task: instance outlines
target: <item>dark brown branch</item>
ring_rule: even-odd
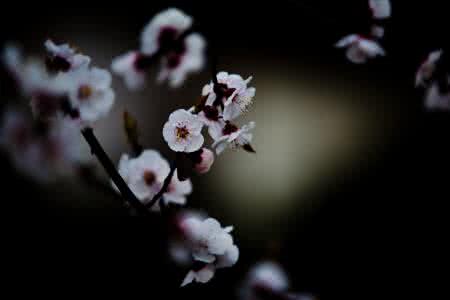
[[[94,134],[93,129],[88,127],[82,130],[82,134],[86,141],[89,145],[91,149],[91,153],[96,156],[102,166],[121,193],[123,198],[137,211],[139,215],[145,216],[150,215],[149,211],[146,207],[134,194],[130,189],[127,184],[120,175],[109,157],[106,153]]]

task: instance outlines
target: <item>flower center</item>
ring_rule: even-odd
[[[177,140],[183,139],[183,140],[187,138],[189,135],[190,134],[188,128],[187,130],[186,126],[182,126],[184,127],[178,127],[176,128],[176,132]]]
[[[139,71],[145,71],[150,68],[155,59],[153,56],[150,56],[142,54],[138,54],[134,62],[134,67]]]
[[[82,100],[85,100],[91,96],[93,92],[91,87],[88,85],[83,85],[79,87],[78,92],[78,98]]]
[[[224,135],[229,135],[239,130],[239,129],[236,125],[232,124],[229,122],[227,122],[224,127],[223,130],[222,129]]]
[[[171,46],[175,41],[177,38],[178,32],[176,28],[170,27],[165,27],[161,29],[158,39],[158,41],[160,48],[165,49],[171,48]]]
[[[216,85],[215,84],[214,89],[215,93],[219,96],[228,98],[229,97],[234,93],[236,89],[234,88],[228,88],[228,86],[227,85],[223,83],[220,83]]]
[[[45,61],[46,66],[48,70],[49,71],[53,73],[60,72],[58,71],[66,72],[70,70],[71,66],[70,62],[66,59],[62,57],[58,56],[48,56]]]
[[[147,185],[151,186],[156,181],[156,177],[154,173],[148,170],[146,170],[143,175],[144,180]]]
[[[214,121],[218,121],[219,117],[219,112],[217,108],[212,106],[205,106],[203,110],[206,118],[209,120]]]

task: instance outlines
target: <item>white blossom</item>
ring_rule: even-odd
[[[450,92],[442,93],[439,91],[439,87],[437,83],[433,83],[428,89],[425,98],[425,105],[427,109],[432,110],[450,110]],[[450,83],[450,77],[448,83],[449,85]]]
[[[138,59],[142,56],[136,51],[131,51],[127,53],[113,59],[111,66],[112,71],[116,74],[124,78],[127,87],[132,90],[136,90],[140,88],[144,85],[145,81],[146,75],[145,71],[139,68],[137,64]]]
[[[206,43],[203,37],[198,34],[194,33],[189,35],[185,38],[184,45],[179,51],[174,51],[164,56],[163,55],[161,70],[158,76],[158,81],[160,82],[168,80],[170,86],[175,88],[180,86],[184,81],[188,74],[200,71],[203,67],[205,63],[204,53],[205,51]]]
[[[250,145],[250,144],[254,135],[250,132],[255,128],[255,122],[250,122],[249,124],[245,125],[240,128],[228,122],[227,122],[220,132],[214,135],[216,136],[215,141],[212,146],[216,150],[216,154],[219,155],[228,147],[235,149]]]
[[[203,124],[197,116],[183,109],[179,109],[171,114],[168,121],[163,128],[163,137],[173,151],[180,152],[194,152],[200,149],[204,142],[204,138],[201,133]]]
[[[185,205],[187,200],[186,201],[186,196],[190,195],[193,189],[192,184],[190,180],[180,181],[178,177],[178,172],[176,169],[174,175],[168,187],[166,192],[162,195],[162,201],[167,205],[171,203],[179,205]],[[158,211],[160,208],[158,203],[156,203],[153,209]]]
[[[374,58],[378,56],[385,56],[386,54],[384,50],[377,42],[359,35],[354,34],[345,37],[338,42],[335,46],[338,48],[347,48],[346,57],[352,62],[356,64],[362,64],[367,62],[369,58]]]
[[[252,77],[250,77],[245,80],[239,75],[235,74],[230,74],[226,72],[219,72],[217,75],[218,87],[214,87],[214,83],[212,82],[204,86],[202,93],[203,96],[208,97],[205,105],[213,105],[218,102],[224,106],[223,115],[223,119],[227,121],[233,120],[244,112],[246,112],[252,103],[256,92],[256,89],[252,87],[248,87],[248,85],[252,79]],[[217,99],[218,96],[222,99]]]
[[[192,18],[176,8],[170,8],[156,15],[146,26],[143,30],[141,36],[141,52],[147,55],[152,55],[159,51],[162,47],[166,47],[165,43],[171,43],[185,31],[191,27],[193,22]]]
[[[75,110],[79,113],[75,118],[84,124],[93,122],[106,115],[111,109],[114,102],[115,95],[111,87],[111,74],[106,70],[98,68],[94,68],[90,69],[81,69],[73,72],[61,74],[65,80],[72,83],[68,93],[69,100],[71,105],[71,109]]]
[[[239,251],[236,245],[234,245],[232,236],[229,233],[234,229],[231,227],[222,228],[220,224],[217,220],[210,218],[204,220],[194,217],[188,217],[182,221],[181,226],[185,238],[194,259],[205,264],[201,269],[189,271],[182,283],[182,287],[194,281],[202,283],[206,283],[214,276],[216,269],[220,268],[231,267],[236,263],[239,257]]]
[[[434,51],[428,55],[427,59],[422,63],[417,72],[416,77],[416,87],[422,86],[426,86],[432,78],[436,69],[436,65],[437,63],[440,59],[444,51],[440,50],[436,50],[438,51]]]
[[[373,18],[378,19],[385,19],[390,17],[392,13],[392,9],[391,5],[390,0],[369,0],[369,6],[372,12]]]
[[[63,44],[57,45],[51,40],[47,40],[44,45],[46,49],[49,54],[49,58],[47,60],[47,65],[50,70],[61,71],[65,72],[69,71],[73,71],[83,67],[88,67],[91,61],[90,57],[80,54],[76,53],[75,49],[71,48],[68,44]]]
[[[181,285],[181,287],[183,287],[193,282],[203,283],[207,283],[208,282],[212,279],[214,275],[216,270],[213,264],[208,264],[201,269],[197,271],[192,270],[188,272]]]
[[[165,178],[169,175],[170,167],[167,161],[161,156],[159,152],[152,150],[145,150],[137,158],[131,158],[126,154],[122,155],[118,167],[118,171],[119,173],[128,185],[131,190],[141,202],[146,203],[152,199],[161,189]]]
[[[205,105],[202,109],[198,114],[199,120],[203,122],[208,128],[209,135],[214,139],[218,138],[218,134],[222,129],[225,125],[225,121],[223,120],[223,116],[221,113],[220,108],[215,106],[209,105]]]

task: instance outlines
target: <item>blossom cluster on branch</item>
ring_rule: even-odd
[[[124,127],[131,150],[120,157],[117,168],[95,136],[92,127],[95,123],[110,112],[115,102],[115,94],[112,88],[112,75],[108,70],[93,66],[91,58],[77,51],[68,44],[58,44],[48,39],[44,44],[46,59],[24,57],[18,47],[8,44],[0,55],[2,78],[17,97],[27,99],[33,120],[17,110],[8,108],[2,115],[0,130],[0,145],[18,169],[44,183],[76,172],[83,163],[80,147],[82,135],[110,178],[107,188],[120,194],[124,203],[131,206],[140,214],[161,213],[165,218],[172,207],[176,207],[175,222],[176,228],[169,251],[175,262],[189,266],[189,271],[182,281],[181,287],[194,282],[205,283],[211,280],[218,269],[230,267],[237,263],[240,253],[232,234],[233,226],[223,227],[219,221],[204,214],[183,209],[193,189],[192,176],[209,172],[218,156],[228,149],[240,149],[255,154],[252,144],[255,122],[240,125],[236,122],[252,105],[257,90],[251,85],[252,78],[226,72],[217,72],[216,66],[212,66],[212,79],[201,88],[200,101],[189,107],[173,111],[161,130],[161,136],[176,158],[169,162],[157,150],[145,147],[139,139],[138,122],[128,113],[124,113]],[[206,41],[194,28],[193,18],[178,9],[171,8],[156,15],[142,30],[139,48],[114,58],[110,66],[113,73],[121,77],[129,89],[136,90],[144,86],[147,75],[155,63],[161,64],[157,81],[167,81],[170,87],[180,87],[189,74],[202,70],[206,60]],[[383,22],[391,17],[391,4],[389,0],[368,0],[372,15],[370,33],[367,38],[359,33],[342,38],[335,46],[346,49],[346,57],[355,64],[363,64],[376,57],[387,54],[380,44],[385,32]],[[249,273],[241,289],[242,299],[249,300],[280,299],[312,299],[309,295],[290,293],[288,278],[282,268],[274,262],[264,262],[254,267]],[[448,56],[441,49],[431,53],[418,69],[416,76],[416,86],[426,89],[426,108],[450,110],[450,83]]]

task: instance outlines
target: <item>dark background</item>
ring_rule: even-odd
[[[412,3],[393,1],[393,18],[386,23],[387,35],[383,44],[388,53],[387,57],[362,66],[351,65],[332,45],[345,34],[367,32],[371,21],[366,1],[282,1],[260,2],[240,1],[202,2],[198,1],[54,2],[42,1],[38,3],[11,3],[1,11],[2,41],[17,41],[30,53],[42,53],[41,44],[46,37],[69,41],[79,46],[101,66],[108,67],[111,58],[138,45],[138,34],[145,23],[157,12],[173,5],[192,15],[204,35],[214,42],[217,49],[219,68],[248,75],[253,74],[257,95],[251,116],[257,118],[256,145],[271,145],[270,152],[260,146],[257,156],[249,165],[263,166],[278,153],[289,154],[288,145],[274,142],[279,140],[263,129],[277,127],[284,119],[282,110],[276,117],[269,112],[278,106],[309,102],[313,108],[320,98],[320,109],[313,109],[313,121],[304,123],[306,105],[299,108],[297,125],[295,110],[289,126],[312,129],[308,142],[323,132],[334,141],[323,145],[330,151],[323,155],[334,167],[319,173],[320,180],[296,186],[304,178],[265,169],[250,169],[261,173],[238,177],[251,188],[241,194],[236,185],[228,187],[226,165],[236,163],[231,156],[252,160],[244,153],[234,153],[221,157],[216,170],[205,176],[194,179],[195,191],[189,201],[191,207],[205,209],[210,215],[236,227],[234,235],[241,250],[241,257],[237,266],[219,272],[210,284],[177,289],[185,272],[171,264],[166,256],[164,227],[159,217],[151,220],[97,217],[126,217],[127,213],[120,204],[95,188],[80,187],[78,183],[61,183],[48,187],[41,187],[15,173],[5,157],[1,161],[2,175],[4,230],[3,248],[5,252],[2,270],[8,278],[6,282],[18,296],[24,292],[62,297],[68,295],[93,296],[92,287],[102,296],[107,292],[131,298],[142,292],[145,298],[234,299],[236,286],[250,266],[261,259],[270,258],[278,260],[291,276],[293,291],[308,292],[318,295],[320,299],[352,298],[377,298],[400,299],[432,297],[446,287],[446,276],[447,204],[450,194],[448,186],[450,113],[429,113],[423,108],[422,93],[414,89],[414,77],[417,67],[430,51],[448,46],[448,12],[443,1]],[[171,156],[160,136],[160,130],[169,113],[192,102],[210,76],[206,71],[191,78],[181,90],[170,91],[151,82],[146,90],[136,96],[125,90],[120,80],[115,81],[119,101],[111,117],[98,125],[99,138],[116,161],[126,147],[118,118],[125,107],[136,115],[145,129],[143,135],[147,144]],[[266,182],[291,180],[290,192],[273,193],[260,207],[257,193]],[[314,121],[333,119],[334,108],[345,107],[344,120],[351,121],[336,132],[327,127],[316,129]],[[284,102],[276,97],[264,99],[264,91],[272,92],[274,81],[283,92],[285,82],[298,96]],[[288,166],[297,170],[304,166],[292,150]],[[312,164],[304,174],[313,173],[321,164]],[[348,151],[348,155],[338,155],[328,160],[329,153]],[[314,95],[306,100],[301,92],[303,87]],[[302,140],[290,130],[286,140]],[[277,209],[277,201],[291,203],[284,209]],[[350,140],[358,146],[341,147]],[[48,215],[65,218],[48,219]],[[356,132],[348,135],[348,127]],[[232,194],[223,192],[232,189]]]

